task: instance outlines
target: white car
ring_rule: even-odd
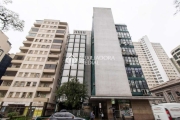
[[[180,103],[161,103],[163,104],[153,105],[151,106],[152,108],[153,113],[155,118],[155,120],[180,120]]]

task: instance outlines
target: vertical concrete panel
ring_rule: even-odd
[[[134,116],[134,120],[154,120],[154,118],[152,110],[148,100],[131,100],[131,103]]]
[[[95,81],[96,95],[99,96],[130,96],[132,95],[130,90],[128,81],[126,71],[125,72],[124,60],[122,56],[121,49],[119,43],[117,34],[111,10],[110,8],[94,8],[93,15],[93,19],[94,39],[94,53],[95,57],[100,56],[107,56],[114,57],[114,59],[112,60],[95,60],[99,63],[95,65]]]
[[[112,107],[111,100],[107,100],[107,116],[108,120],[113,119],[113,113],[111,109],[108,108]]]

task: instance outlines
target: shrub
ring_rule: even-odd
[[[11,119],[13,116],[18,116],[18,112],[11,112],[6,115]]]

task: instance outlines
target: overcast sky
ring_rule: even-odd
[[[74,29],[85,30],[91,30],[92,24],[93,7],[104,7],[111,8],[113,15],[115,23],[122,23],[126,24],[130,33],[132,37],[132,41],[138,41],[142,36],[147,35],[151,42],[159,42],[163,47],[169,56],[171,58],[170,52],[173,48],[180,44],[180,13],[174,16],[175,10],[173,3],[174,0],[13,0],[13,3],[5,6],[19,14],[21,19],[25,20],[25,27],[23,32],[13,31],[12,30],[4,33],[9,37],[9,41],[13,44],[10,53],[14,53],[19,52],[19,47],[23,46],[22,41],[24,41],[26,36],[36,20],[49,19],[56,19],[64,22],[68,22],[70,31],[71,34]]]

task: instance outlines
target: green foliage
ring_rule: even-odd
[[[83,100],[87,99],[88,95],[87,94],[87,86],[85,84],[81,84],[78,80],[79,79],[72,78],[72,79],[65,83],[63,83],[63,85],[57,90],[56,95],[59,96],[64,96],[65,94],[66,98],[66,101],[65,99],[64,105],[73,109],[79,109],[81,106],[81,102],[82,104]]]
[[[5,4],[12,3],[12,0],[2,0],[3,2],[4,3],[0,3],[0,29],[4,31],[7,31],[11,28],[18,31],[23,31],[24,25],[24,21],[22,20],[20,20],[19,15],[15,12],[8,9],[4,6]]]
[[[178,0],[174,0],[174,4],[176,9],[175,16],[180,10],[180,1]]]
[[[18,116],[18,112],[11,112],[6,115],[11,119],[13,116]]]

